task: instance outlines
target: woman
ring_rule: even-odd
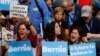
[[[44,39],[47,41],[64,41],[64,36],[63,36],[61,27],[58,22],[52,22],[51,24],[47,25],[45,29],[44,30]]]
[[[19,24],[17,34],[17,41],[23,41],[30,40],[32,45],[32,47],[34,47],[35,48],[37,44],[37,33],[35,29],[29,21],[25,22],[23,22]]]
[[[66,22],[64,10],[62,7],[56,7],[54,10],[53,14],[53,18],[56,23],[57,21],[60,25],[64,30],[64,31],[66,34],[67,36],[69,34],[69,30],[67,22]]]
[[[70,39],[69,43],[72,44],[77,44],[81,43],[81,29],[78,27],[73,27],[70,31]]]
[[[33,48],[31,49],[35,49],[37,45],[37,33],[35,29],[30,22],[28,17],[25,17],[23,21],[20,23],[19,23],[17,32],[17,36],[15,40],[18,41],[28,41],[26,40],[30,41]],[[6,46],[7,50],[9,47],[10,46]],[[6,52],[6,56],[8,56],[7,53],[9,52]],[[34,54],[35,56],[35,51]]]
[[[66,40],[63,34],[62,30],[63,30],[58,22],[53,21],[52,23],[47,25],[44,29],[44,39],[43,37],[44,41],[54,41],[52,42],[61,41],[66,41]],[[36,48],[38,48],[37,52],[38,56],[42,56],[42,46],[40,45]]]

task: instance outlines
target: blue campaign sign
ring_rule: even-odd
[[[68,56],[68,46],[67,42],[42,42],[42,56]]]
[[[31,45],[30,41],[16,41],[14,42],[8,42],[9,47],[8,52],[8,56],[33,56],[32,48]]]
[[[82,44],[78,44],[72,45],[69,46],[70,56],[96,56],[96,48],[95,43],[86,43]]]
[[[11,4],[16,4],[20,1],[18,0],[0,0],[0,10],[4,10],[9,11],[10,9],[10,4],[13,5]]]

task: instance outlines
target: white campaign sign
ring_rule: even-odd
[[[27,16],[28,12],[28,6],[24,5],[13,5],[11,6],[10,7],[10,17],[15,17],[22,18]]]

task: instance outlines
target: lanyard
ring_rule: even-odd
[[[74,17],[74,13],[72,11],[69,15],[69,25],[70,27],[73,23],[75,19]]]
[[[87,23],[86,26],[89,32],[91,31],[93,25],[93,21],[91,21],[91,25],[89,26]]]

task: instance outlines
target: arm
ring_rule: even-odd
[[[32,34],[33,35],[37,35],[37,32],[35,28],[31,23],[29,20],[29,17],[25,17],[25,21],[27,25],[28,24],[29,27]]]
[[[92,34],[92,33],[87,33],[87,36],[88,38],[92,38],[93,37],[93,38],[100,38],[100,20],[97,19],[95,17],[96,21],[95,21],[96,23],[94,27],[97,28],[95,29],[95,33]],[[95,34],[95,33],[97,33]]]
[[[31,35],[37,35],[37,32],[33,25],[29,25],[31,33],[33,34]]]
[[[41,9],[44,16],[45,17],[52,15],[51,14],[51,12],[49,11],[47,6],[44,0],[39,1],[41,0],[37,0],[37,2],[40,8]],[[42,6],[41,7],[41,5],[42,5]]]
[[[100,38],[100,34],[95,34],[87,33],[87,38],[92,38],[92,37],[96,38]]]

